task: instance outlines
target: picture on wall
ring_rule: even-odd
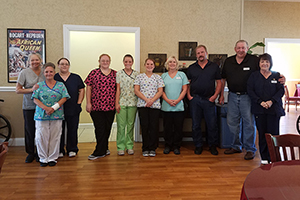
[[[196,58],[196,54],[195,50],[197,46],[197,42],[179,42],[179,60],[194,60],[198,59]]]
[[[222,68],[227,57],[227,54],[209,54],[208,58],[211,62],[216,63],[222,70]]]
[[[153,72],[158,73],[164,73],[166,70],[164,65],[167,59],[167,54],[150,54],[149,52],[148,57],[154,60],[155,62],[155,67],[153,71]]]
[[[46,33],[45,29],[13,29],[7,28],[7,52],[8,74],[8,82],[10,83],[17,82],[18,74],[24,69],[29,68],[29,55],[32,53],[39,53],[41,56],[44,64],[46,60]]]

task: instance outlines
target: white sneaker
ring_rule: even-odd
[[[133,155],[134,154],[134,150],[132,149],[128,149],[127,152],[129,155]]]
[[[265,165],[269,164],[268,160],[261,160],[261,164]]]
[[[155,157],[156,156],[156,152],[154,151],[150,151],[149,156],[151,157]]]
[[[75,157],[76,156],[76,152],[71,152],[73,151],[69,152],[69,157]]]
[[[99,156],[95,156],[91,154],[91,155],[88,156],[88,159],[91,160],[95,160],[99,158],[105,157],[105,155]]]
[[[118,153],[119,156],[123,156],[125,154],[124,150],[119,150]]]
[[[110,150],[107,150],[106,153],[106,155],[110,155]]]
[[[149,151],[143,151],[142,153],[144,157],[148,157],[149,155]]]
[[[61,158],[64,157],[63,153],[59,153],[59,156],[57,157]]]

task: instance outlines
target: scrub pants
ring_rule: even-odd
[[[145,107],[139,107],[138,110],[142,133],[142,143],[143,143],[142,147],[142,151],[155,151],[158,145],[158,139],[159,123],[159,119],[160,109],[156,109]]]
[[[137,107],[133,106],[121,106],[121,108],[120,112],[116,114],[117,126],[117,149],[118,151],[128,149],[133,149],[133,134],[135,119],[136,115]]]
[[[50,120],[42,121],[36,120],[36,139],[35,137],[37,149],[40,160],[39,161],[43,163],[47,163],[52,161],[56,162],[57,158],[58,160],[59,152],[60,140],[62,129],[62,120]]]
[[[34,145],[35,137],[35,130],[36,132],[35,125],[34,116],[35,110],[23,110],[24,124],[25,142],[25,149],[27,154],[30,155],[35,156],[35,143]]]
[[[274,115],[265,114],[261,114],[259,115],[255,115],[255,120],[259,135],[259,150],[261,157],[262,160],[267,160],[270,162],[271,162],[267,144],[265,136],[265,133],[269,133],[273,135],[279,135],[279,125],[280,117],[274,114]]]
[[[64,147],[65,145],[65,133],[67,134],[66,143],[66,147],[67,153],[72,152],[78,153],[78,145],[77,147],[78,141],[78,131],[79,117],[79,113],[72,116],[65,115],[65,119],[62,123],[62,132],[60,146],[60,153],[66,154],[65,153]],[[66,133],[65,128],[67,125],[67,131]]]

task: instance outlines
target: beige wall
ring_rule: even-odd
[[[141,27],[141,67],[148,53],[165,53],[178,56],[178,41],[195,41],[206,44],[210,53],[222,53],[233,54],[233,45],[235,41],[239,39],[240,31],[240,20],[241,0],[162,0],[69,0],[64,0],[38,1],[28,0],[24,1],[18,0],[0,0],[1,9],[0,16],[0,59],[0,86],[14,86],[14,84],[7,83],[7,73],[6,34],[7,28],[39,28],[46,29],[46,45],[47,61],[54,62],[63,55],[63,24],[84,25],[115,26]],[[0,111],[13,121],[17,120],[18,124],[14,124],[14,137],[23,137],[23,125],[21,105],[21,101],[22,95],[18,95],[12,92],[8,93],[1,92],[0,98],[11,99],[15,100],[11,102],[6,100],[5,106],[12,107],[13,113],[8,109],[3,109],[3,103]],[[144,71],[142,66],[140,71]]]

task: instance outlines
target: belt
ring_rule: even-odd
[[[234,92],[235,94],[240,95],[245,95],[249,93],[245,92]]]

